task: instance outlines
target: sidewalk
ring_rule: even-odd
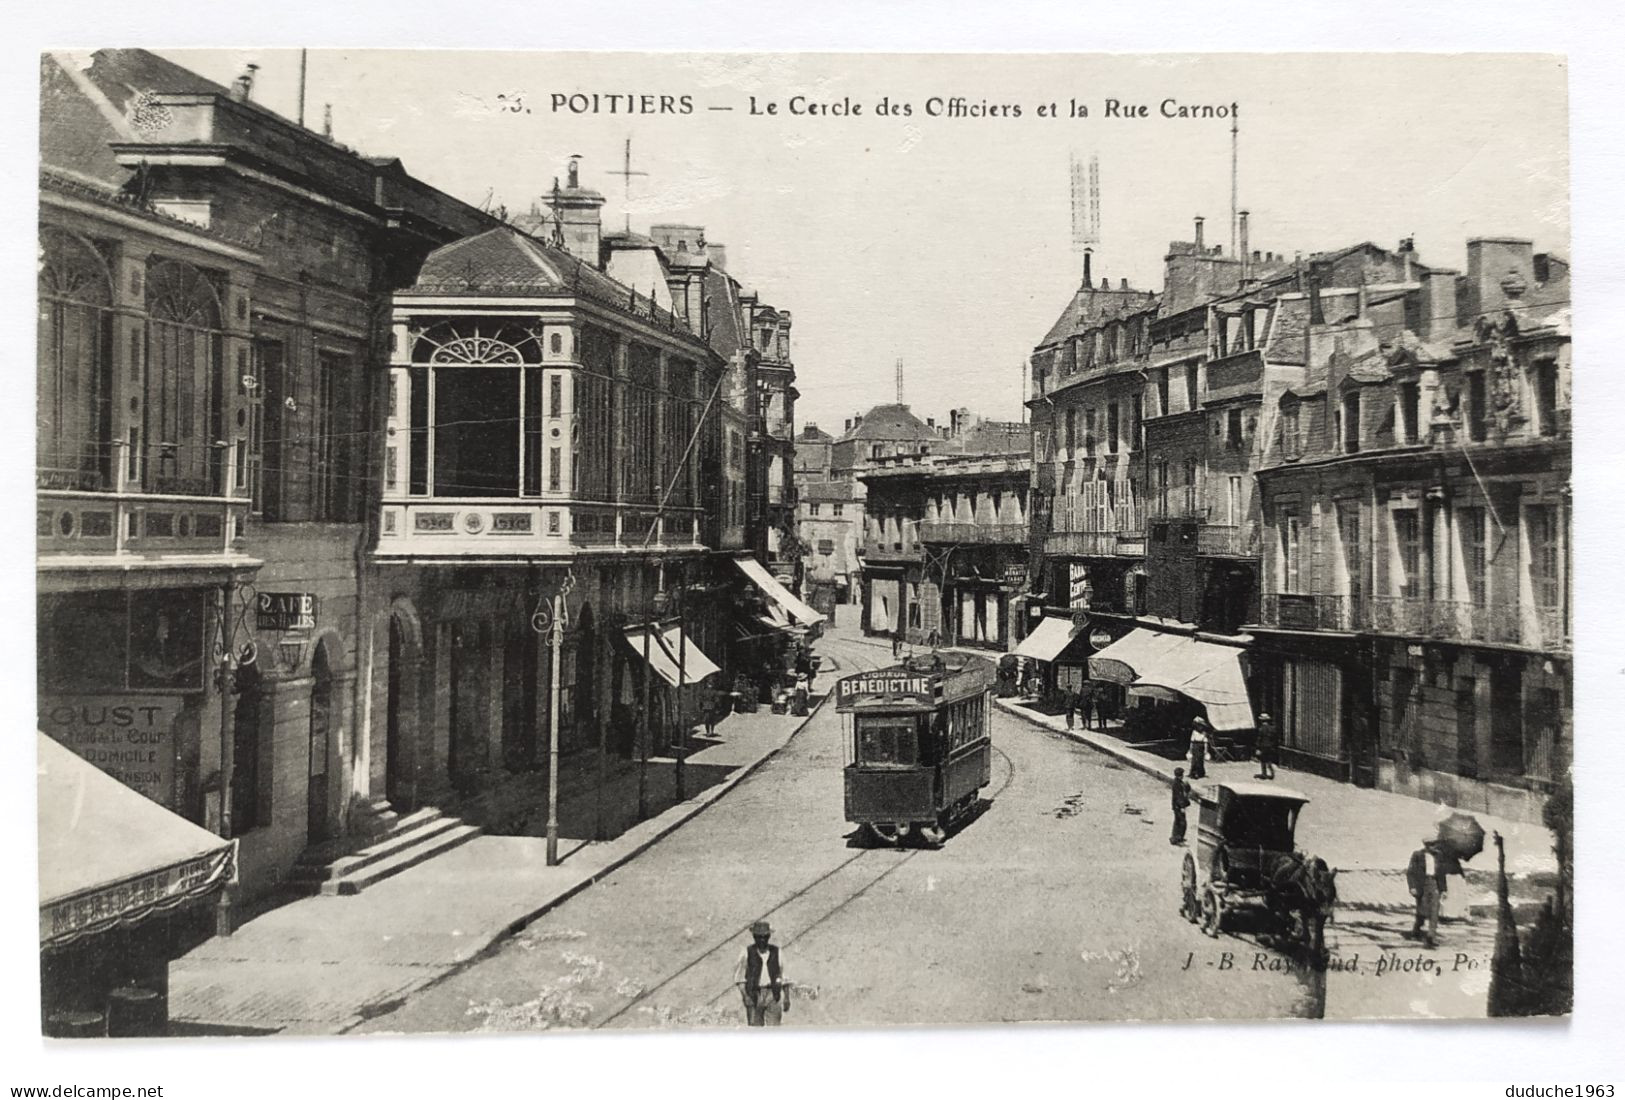
[[[1390,793],[1367,789],[1278,766],[1276,783],[1310,797],[1297,823],[1297,848],[1324,859],[1337,871],[1338,909],[1326,931],[1331,958],[1349,968],[1329,971],[1323,989],[1324,1015],[1344,1019],[1409,1017],[1466,1018],[1483,1017],[1496,930],[1495,853],[1491,840],[1444,897],[1440,949],[1429,951],[1407,937],[1414,911],[1405,876],[1410,855],[1454,808]],[[1475,812],[1488,837],[1499,831],[1505,840],[1510,895],[1520,928],[1526,929],[1545,897],[1556,889],[1557,868],[1549,829]],[[1171,784],[1175,767],[1185,766],[1185,759],[1169,759],[1117,736],[1120,724],[1113,719],[1106,730],[1067,730],[1064,716],[1042,713],[1029,699],[996,699],[997,705],[1008,713],[1088,745],[1120,763]],[[1257,762],[1208,763],[1206,779],[1192,783],[1200,795],[1218,782],[1255,780]],[[1223,942],[1250,960],[1252,939],[1227,937]]]
[[[809,718],[763,712],[732,715],[717,728],[720,740],[686,757],[691,797],[673,806],[674,760],[651,760],[648,805],[660,811],[646,821],[636,822],[636,767],[618,769],[606,798],[614,827],[607,842],[590,842],[596,809],[590,792],[579,791],[561,802],[561,860],[557,867],[546,867],[545,841],[538,836],[483,836],[353,895],[300,898],[249,921],[229,937],[212,938],[170,966],[170,1012],[173,1034],[337,1034],[388,1010],[414,992],[458,970],[500,940],[621,866],[708,807],[789,741]],[[546,808],[526,822],[525,832],[542,832]]]

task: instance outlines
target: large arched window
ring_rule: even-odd
[[[149,320],[147,367],[144,380],[144,438],[138,467],[147,490],[166,493],[215,494],[227,489],[222,476],[224,453],[214,444],[225,436],[224,414],[222,313],[218,291],[208,276],[188,263],[154,257],[146,274],[146,303]]]
[[[410,370],[411,414],[410,478],[413,492],[427,492],[438,497],[510,497],[538,493],[541,473],[542,349],[537,331],[513,321],[472,319],[441,322],[414,333]]]
[[[38,479],[41,487],[111,489],[112,476],[112,282],[107,262],[94,244],[78,235],[52,227],[42,231],[39,277],[37,408]]]

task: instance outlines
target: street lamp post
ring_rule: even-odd
[[[561,701],[561,681],[560,666],[564,632],[568,623],[567,596],[575,584],[574,572],[567,572],[556,592],[549,597],[547,608],[539,606],[532,618],[533,629],[547,636],[549,647],[549,746],[548,813],[546,828],[546,862],[548,866],[558,866],[558,778],[561,738],[560,723]]]

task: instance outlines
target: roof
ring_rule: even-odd
[[[811,424],[805,424],[801,432],[795,437],[796,443],[834,443],[834,437]]]
[[[1216,793],[1221,790],[1227,789],[1237,796],[1252,798],[1265,798],[1302,803],[1311,802],[1309,796],[1289,787],[1279,786],[1272,782],[1244,781],[1230,781],[1211,784],[1211,789]]]
[[[506,225],[452,242],[432,252],[425,261],[414,284],[397,295],[446,295],[539,297],[554,294],[579,295],[664,326],[689,339],[699,339],[668,311],[653,305],[647,292],[635,291],[564,250],[555,248]]]
[[[1108,320],[1141,312],[1154,306],[1159,296],[1153,291],[1114,289],[1101,290],[1087,285],[1080,285],[1059,317],[1037,346],[1042,347],[1056,343]]]
[[[704,296],[710,301],[706,316],[709,327],[708,338],[712,349],[724,358],[729,359],[743,348],[748,347],[749,342],[740,323],[740,308],[737,282],[720,269],[713,266],[704,276]]]
[[[992,454],[1010,452],[1028,452],[1031,447],[1030,435],[1031,427],[1021,422],[985,421],[978,422],[961,437],[964,455]]]
[[[840,437],[841,442],[855,440],[940,441],[942,437],[912,413],[908,405],[902,404],[882,404],[874,407],[862,416],[861,422]]]
[[[847,502],[854,500],[854,485],[847,481],[816,481],[803,483],[797,487],[802,500],[817,501]]]

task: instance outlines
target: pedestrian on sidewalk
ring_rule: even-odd
[[[1172,802],[1173,820],[1170,845],[1184,846],[1187,827],[1186,812],[1192,800],[1192,791],[1190,785],[1186,780],[1184,768],[1176,768],[1172,788]]]
[[[1189,739],[1190,773],[1191,780],[1199,780],[1206,777],[1205,766],[1208,741],[1208,724],[1204,718],[1198,716],[1192,719]]]
[[[1421,847],[1412,854],[1406,873],[1409,890],[1415,901],[1415,911],[1413,927],[1406,937],[1412,939],[1422,938],[1428,948],[1437,947],[1441,902],[1447,890],[1446,869],[1435,840],[1424,837]]]
[[[808,715],[810,691],[807,672],[797,670],[793,693],[792,714],[796,716],[804,716]]]
[[[1272,717],[1268,713],[1259,715],[1257,727],[1257,753],[1260,765],[1260,771],[1256,778],[1263,780],[1274,780],[1279,749],[1279,735]]]
[[[903,639],[901,631],[893,635],[892,644],[892,654],[894,659],[900,658],[903,644]]]
[[[734,970],[734,981],[740,991],[745,1010],[747,1027],[780,1026],[783,1013],[789,1009],[788,985],[785,980],[780,948],[770,942],[771,926],[767,920],[758,920],[750,926],[753,942],[742,950]]]
[[[1074,718],[1078,705],[1079,697],[1077,692],[1068,687],[1062,690],[1062,700],[1064,708],[1066,728],[1070,732],[1074,727]]]
[[[1095,707],[1093,696],[1090,686],[1087,682],[1079,692],[1078,706],[1081,712],[1082,725],[1085,730],[1093,729],[1093,718]]]

